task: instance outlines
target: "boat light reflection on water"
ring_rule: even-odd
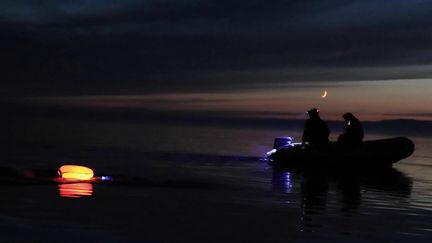
[[[82,182],[80,183],[63,183],[58,185],[59,195],[61,197],[71,198],[75,198],[88,197],[93,195],[93,185],[90,183]]]
[[[293,176],[290,172],[284,171],[273,171],[272,184],[274,192],[275,191],[282,194],[292,193],[293,191],[293,184],[294,184],[293,180]]]
[[[286,187],[285,192],[287,193],[291,193],[292,191],[293,184],[292,186],[292,184],[291,173],[287,172],[284,172],[284,179],[285,189]]]

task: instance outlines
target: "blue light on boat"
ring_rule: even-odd
[[[108,176],[102,176],[99,178],[103,181],[112,181],[112,177]]]
[[[269,151],[265,154],[268,156],[269,156],[276,152],[278,150],[275,149],[273,149]]]

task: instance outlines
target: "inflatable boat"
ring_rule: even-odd
[[[312,147],[297,143],[292,143],[292,137],[281,137],[275,139],[274,148],[266,154],[270,164],[276,167],[362,167],[366,168],[381,167],[390,167],[397,162],[412,155],[415,149],[415,145],[410,139],[403,137],[399,137],[377,140],[364,141],[356,146],[351,146],[345,145],[335,142],[330,142],[325,145]]]

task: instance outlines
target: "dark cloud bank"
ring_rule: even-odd
[[[0,11],[0,36],[2,95],[106,94],[113,93],[139,93],[177,91],[189,91],[242,88],[259,84],[271,86],[271,82],[332,79],[347,80],[431,77],[429,66],[432,60],[432,2],[419,0],[407,1],[360,0],[346,1],[230,1],[226,0],[164,1],[59,1],[2,1]]]

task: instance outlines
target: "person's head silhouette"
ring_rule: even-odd
[[[317,108],[313,108],[308,111],[307,112],[310,117],[313,118],[319,117],[319,110]]]
[[[354,115],[352,113],[348,112],[346,113],[341,117],[343,117],[345,121],[349,121],[353,119],[354,117]]]

